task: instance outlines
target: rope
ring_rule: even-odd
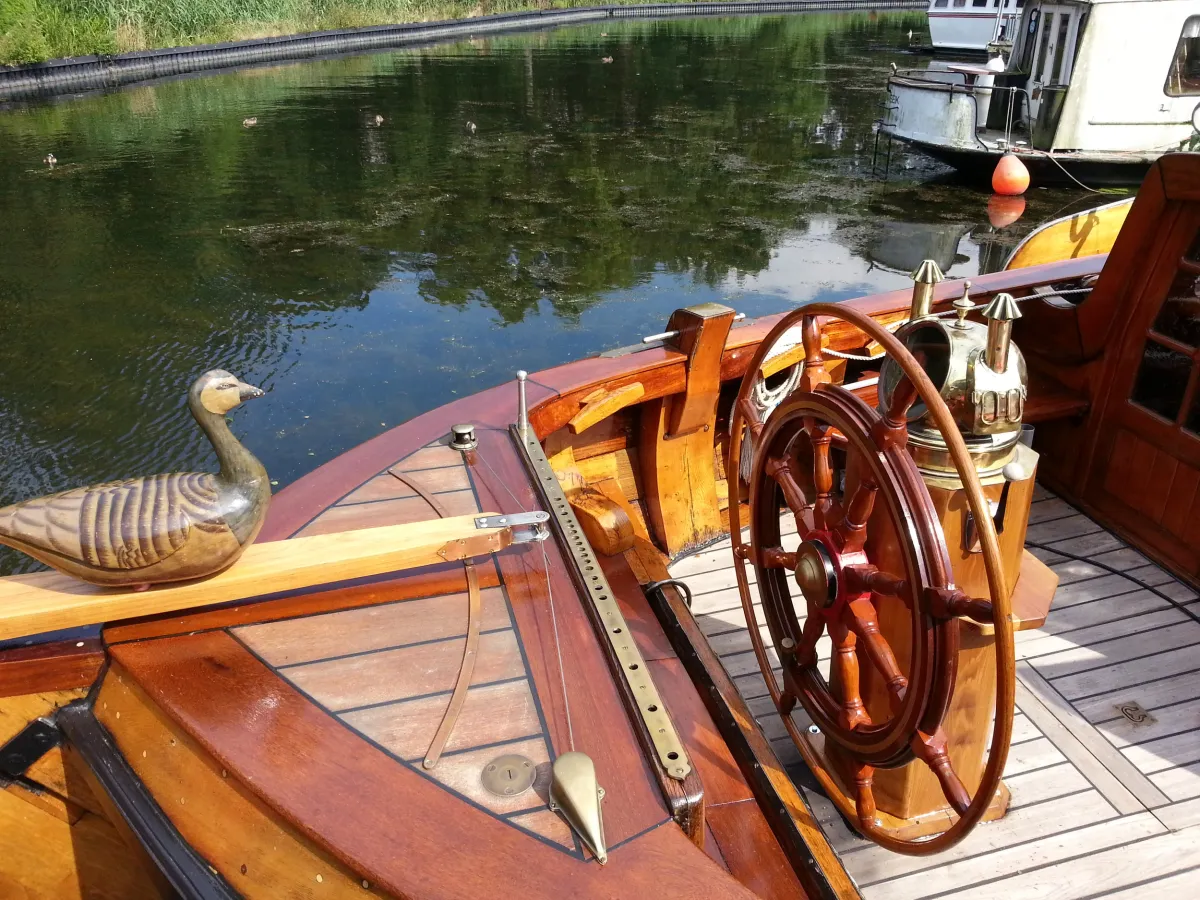
[[[876,356],[846,353],[828,348],[822,348],[822,355],[845,360],[870,362],[881,358]],[[1058,296],[1089,293],[1093,290],[1092,286],[1068,289],[1053,289],[1052,295]],[[957,316],[959,310],[949,309],[931,314],[929,318],[941,318]],[[1014,298],[1015,302],[1020,303],[1030,299],[1039,298],[1045,298],[1046,294],[1031,293],[1023,296]],[[904,319],[885,327],[890,332],[894,332],[911,320]]]
[[[794,363],[786,380],[774,388],[768,388],[764,379],[760,378],[754,383],[753,401],[758,411],[760,420],[765,421],[768,416],[798,385],[802,372],[802,366]],[[743,445],[739,475],[748,484],[752,474],[754,448],[753,437],[748,428],[743,431]]]
[[[1029,153],[1035,155],[1039,155],[1049,159],[1065,174],[1078,185],[1085,190],[1094,193],[1103,193],[1101,190],[1095,189],[1086,185],[1073,175],[1061,164],[1053,153],[1043,151],[1030,148],[1023,148],[1021,153]]]

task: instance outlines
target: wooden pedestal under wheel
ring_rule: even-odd
[[[731,436],[750,431],[753,441],[731,440],[727,472],[739,472],[744,445],[755,448],[749,487],[750,543],[744,543],[739,505],[730,503],[730,525],[738,586],[756,656],[783,721],[824,790],[864,836],[894,851],[917,855],[935,853],[957,843],[984,817],[997,791],[1009,747],[1014,706],[1015,670],[1012,621],[997,537],[979,479],[948,408],[915,357],[887,331],[861,312],[819,303],[786,315],[762,343],[748,370],[732,415]],[[944,436],[978,528],[991,597],[977,600],[956,590],[942,528],[924,482],[906,448],[908,410],[919,398]],[[996,713],[987,761],[973,795],[956,773],[942,726],[954,692],[961,616],[995,625]],[[821,326],[830,319],[842,319],[879,343],[905,374],[884,414],[874,411],[847,389],[831,384],[822,359]],[[875,770],[904,766],[915,759],[932,770],[952,812],[948,830],[927,840],[907,840],[881,822],[873,789]],[[750,398],[758,373],[774,342],[799,323],[806,355],[800,386],[762,422]],[[746,563],[754,566],[762,610],[783,675],[780,689],[760,631]],[[793,515],[801,543],[793,552],[782,547],[780,517]],[[833,645],[828,679],[818,666],[818,643],[826,634]],[[808,713],[821,739],[796,723],[791,715],[798,701]]]

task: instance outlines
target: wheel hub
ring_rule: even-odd
[[[795,579],[806,599],[822,609],[827,609],[837,600],[839,587],[837,570],[831,555],[824,542],[818,538],[803,541],[797,550],[796,559]]]

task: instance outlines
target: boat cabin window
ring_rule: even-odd
[[[988,0],[972,0],[972,7],[986,7],[988,4]]]
[[[1194,369],[1200,369],[1200,234],[1181,260],[1173,282],[1148,334],[1131,399],[1139,405],[1163,418],[1200,436],[1200,390],[1193,390],[1188,410],[1184,408]]]
[[[1164,89],[1166,94],[1170,96],[1200,95],[1200,16],[1191,16],[1185,22],[1169,72]]]
[[[966,0],[953,0],[953,5],[955,8],[966,7]]]
[[[949,0],[935,0],[933,6],[936,8],[944,8],[948,6]]]
[[[1071,23],[1071,18],[1068,14],[1064,14],[1059,17],[1058,28],[1058,33],[1054,43],[1053,61],[1046,82],[1062,84],[1066,81],[1061,70],[1063,57],[1068,43],[1068,33]]]

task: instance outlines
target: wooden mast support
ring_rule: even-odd
[[[677,310],[669,320],[668,332],[676,332],[667,345],[686,356],[686,380],[684,392],[642,404],[640,464],[648,522],[658,542],[672,558],[686,548],[720,536],[723,532],[717,495],[714,450],[715,425],[720,387],[720,362],[736,311],[720,304],[708,303]]]
[[[476,520],[496,513],[479,514],[259,544],[249,547],[238,562],[225,571],[204,580],[164,585],[143,591],[117,590],[91,585],[53,571],[0,579],[0,641],[20,636],[213,605],[494,553],[514,543],[511,527],[477,528]]]

